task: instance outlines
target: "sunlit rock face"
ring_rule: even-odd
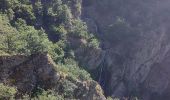
[[[55,91],[57,93],[61,95],[65,93],[63,89],[65,88],[68,89],[74,89],[72,90],[74,91],[69,93],[74,96],[72,97],[63,97],[68,100],[72,99],[89,100],[106,100],[105,96],[103,95],[103,91],[98,83],[92,80],[86,81],[81,81],[77,79],[75,80],[72,79],[71,76],[66,75],[61,71],[60,71],[51,58],[48,54],[44,53],[45,54],[35,54],[30,56],[20,55],[6,56],[8,55],[0,56],[0,83],[3,83],[7,85],[13,86],[17,88],[17,94],[16,99],[18,99],[25,94],[29,94],[29,95],[37,91],[38,88],[41,88],[47,90],[47,89],[51,89]],[[70,84],[66,87],[65,86],[66,84]]]
[[[96,35],[101,41],[101,45],[102,51],[99,53],[94,53],[94,56],[87,56],[85,63],[88,63],[87,69],[92,70],[98,70],[99,76],[95,79],[98,80],[103,87],[105,91],[106,95],[111,95],[112,97],[135,96],[142,98],[142,100],[170,100],[169,92],[170,94],[170,79],[169,72],[170,68],[169,64],[170,60],[169,56],[170,54],[170,7],[170,0],[107,0],[83,0],[82,5],[82,19],[87,22],[90,31],[96,34]],[[115,25],[115,22],[120,19],[127,23],[128,29],[122,28],[124,26],[111,27]],[[94,59],[99,59],[97,63],[93,63],[90,67],[90,64]],[[97,67],[94,67],[96,64]],[[119,31],[116,30],[119,29]]]
[[[45,89],[49,89],[53,87],[55,87],[54,86],[60,78],[60,76],[55,70],[52,61],[48,55],[44,54],[36,54],[38,55],[26,56],[22,55],[4,56],[0,56],[0,69],[1,67],[0,76],[0,82],[6,83],[7,84],[16,86],[19,92],[23,93],[30,93],[34,91],[37,87],[40,87]]]

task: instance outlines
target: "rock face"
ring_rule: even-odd
[[[1,67],[0,74],[0,82],[3,83],[17,87],[18,91],[18,97],[23,94],[27,93],[28,94],[35,92],[37,88],[50,89],[54,89],[57,93],[62,94],[63,94],[63,92],[62,88],[66,88],[63,86],[66,84],[71,84],[66,87],[68,88],[72,88],[73,90],[73,94],[74,98],[84,100],[105,100],[102,89],[101,88],[96,82],[92,81],[87,81],[81,82],[83,81],[74,80],[68,76],[63,76],[62,72],[59,71],[56,66],[51,59],[47,54],[35,54],[37,55],[26,56],[22,55],[6,56],[1,56],[0,59],[0,69]]]
[[[101,44],[102,50],[92,51],[94,53],[89,56],[78,57],[87,64],[88,64],[87,69],[91,70],[98,70],[99,76],[97,79],[105,91],[106,95],[112,95],[112,97],[137,96],[145,100],[170,100],[170,95],[169,97],[170,89],[170,78],[169,74],[170,68],[170,57],[169,59],[170,51],[170,35],[169,31],[170,27],[169,21],[170,23],[170,10],[169,8],[170,0],[163,0],[165,1],[157,0],[132,0],[128,1],[124,0],[83,0],[82,5],[82,19],[87,22],[90,31],[96,33],[96,36],[101,39]],[[128,23],[128,27],[132,30],[127,34],[115,31],[112,27],[119,18],[123,20]],[[110,33],[109,40],[107,33]],[[97,62],[95,64],[94,58]],[[120,34],[122,36],[116,36]],[[111,28],[112,30],[108,30]]]

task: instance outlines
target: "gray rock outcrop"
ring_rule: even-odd
[[[39,88],[46,89],[44,90],[50,89],[54,90],[56,92],[61,95],[65,93],[63,89],[73,89],[72,91],[66,94],[66,96],[68,95],[69,96],[64,98],[68,99],[72,99],[89,100],[105,100],[105,96],[103,95],[103,91],[98,83],[92,80],[87,81],[73,80],[72,77],[65,74],[61,71],[58,68],[52,60],[48,54],[44,53],[45,54],[37,54],[29,56],[19,55],[7,56],[9,55],[0,56],[0,82],[5,84],[8,85],[16,87],[18,91],[16,98],[20,98],[21,96],[25,94],[30,95],[35,92]]]
[[[170,54],[170,35],[169,31],[170,27],[170,10],[169,8],[170,0],[132,0],[128,1],[124,0],[83,0],[82,5],[82,17],[89,27],[89,31],[96,33],[96,36],[101,40],[101,44],[102,50],[90,50],[90,53],[87,49],[87,54],[91,53],[90,55],[79,57],[80,61],[84,61],[84,63],[88,64],[87,69],[91,70],[97,70],[100,75],[96,74],[96,75],[101,76],[102,81],[98,81],[105,90],[106,95],[112,95],[112,97],[120,97],[137,96],[145,100],[170,100],[169,92],[170,94],[170,78],[169,74],[170,68],[169,64],[170,60],[169,56]],[[128,23],[128,27],[130,30],[127,34],[124,32],[114,31],[120,27],[112,27],[119,18]],[[99,80],[99,77],[96,79]]]

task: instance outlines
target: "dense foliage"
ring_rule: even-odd
[[[3,100],[13,100],[15,95],[17,91],[16,88],[8,86],[3,85],[5,84],[0,84],[0,99]]]
[[[59,95],[52,90],[48,90],[46,91],[42,89],[37,89],[37,91],[31,99],[32,100],[64,100],[64,97],[60,95]],[[29,99],[29,96],[25,96],[24,100],[25,99]]]
[[[2,0],[0,3],[0,9],[1,13],[0,18],[2,29],[1,27],[2,32],[0,33],[5,33],[5,38],[11,38],[12,45],[11,43],[11,45],[7,43],[6,45],[12,46],[17,45],[14,47],[6,47],[7,50],[4,52],[11,53],[11,51],[15,53],[33,54],[31,53],[44,52],[49,51],[50,53],[55,52],[52,54],[54,57],[58,57],[64,56],[63,53],[62,49],[64,49],[68,46],[67,38],[71,36],[76,37],[82,38],[89,42],[90,42],[90,46],[99,47],[98,43],[99,44],[97,40],[93,35],[88,33],[86,24],[80,20],[79,20],[73,17],[78,15],[72,13],[72,7],[68,5],[72,5],[72,1],[58,0],[54,0],[46,2],[47,1],[42,1],[36,0],[38,1],[20,0]],[[73,7],[75,6],[76,10],[73,12],[80,12],[79,1],[80,0],[77,0],[75,5]],[[54,54],[54,53],[58,53],[58,56]],[[48,50],[53,48],[53,51],[51,50],[52,51]],[[18,50],[13,50],[13,49],[17,49]],[[50,40],[47,39],[49,38]],[[53,43],[50,42],[52,41]]]
[[[80,11],[80,4],[79,0],[72,0],[77,3],[75,4],[70,0],[51,0],[47,2],[42,0],[43,1],[37,0],[1,0],[0,3],[0,51],[1,55],[7,54],[8,55],[19,54],[30,55],[32,54],[48,52],[59,67],[57,69],[64,73],[69,75],[72,79],[87,80],[91,80],[90,75],[86,71],[79,67],[77,62],[74,59],[74,50],[82,46],[80,43],[76,48],[72,47],[68,39],[69,38],[81,39],[85,41],[83,45],[85,47],[99,48],[99,42],[92,34],[88,33],[86,24],[77,18]],[[49,97],[51,100],[55,100],[60,98],[62,100],[63,97],[58,95],[51,91],[42,91],[32,99],[37,99],[48,100]],[[12,97],[13,98],[16,91],[12,88],[5,90],[2,88],[7,88],[0,85],[1,88],[0,93],[3,96],[8,98]],[[64,90],[65,92],[65,96],[69,97],[70,90],[66,86]],[[70,82],[69,87],[72,86]],[[7,93],[9,94],[3,94],[3,92]],[[75,10],[73,14],[72,10]]]

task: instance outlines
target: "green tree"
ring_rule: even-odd
[[[15,46],[17,39],[17,35],[18,33],[16,29],[12,27],[9,23],[9,20],[7,19],[7,15],[0,15],[0,39],[1,37],[0,44],[1,42],[0,46],[0,50],[2,50],[7,53],[13,53],[15,51],[16,47],[16,44]]]

